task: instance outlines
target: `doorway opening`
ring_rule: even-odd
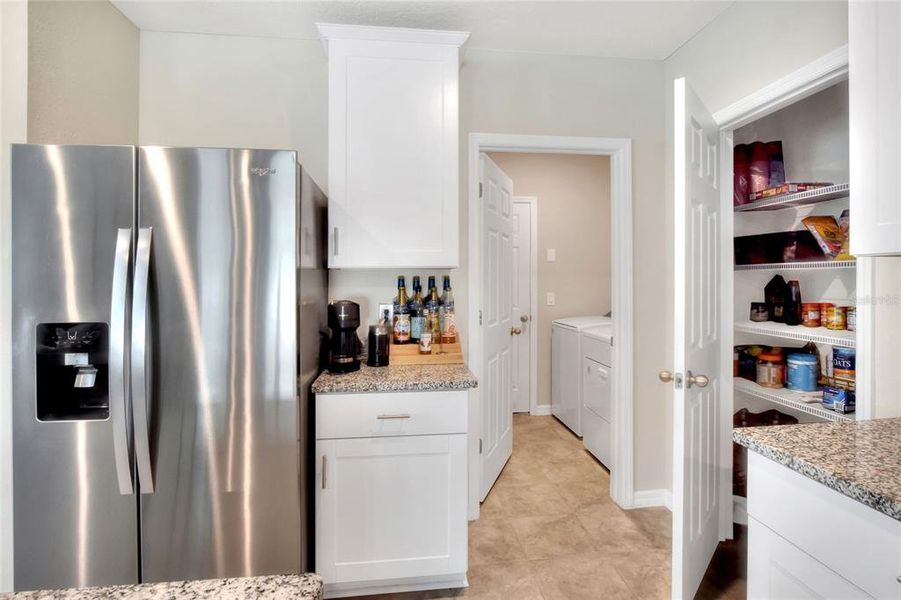
[[[498,134],[471,134],[469,146],[469,263],[470,281],[469,364],[482,383],[472,399],[471,430],[481,432],[470,449],[470,519],[478,519],[480,501],[485,497],[513,451],[513,408],[525,409],[524,396],[529,397],[528,412],[533,415],[550,415],[550,341],[547,350],[546,401],[542,402],[540,346],[541,333],[557,317],[543,318],[538,308],[557,303],[559,290],[539,291],[540,263],[555,260],[559,244],[542,243],[539,231],[543,195],[525,188],[526,197],[518,196],[517,187],[491,157],[511,169],[514,161],[536,161],[538,156],[580,155],[584,158],[599,157],[609,162],[609,209],[606,218],[611,227],[608,239],[610,274],[608,310],[613,313],[611,359],[617,367],[610,377],[610,475],[609,496],[622,508],[634,507],[632,475],[632,264],[631,147],[629,139],[557,137]],[[526,361],[515,362],[517,349],[509,344],[511,338],[517,339],[520,354],[529,353],[528,377],[518,377],[519,386],[513,386],[513,369],[518,363],[525,374]],[[528,282],[514,287],[514,276],[521,272]],[[573,214],[561,217],[581,220],[585,215]],[[497,270],[509,264],[509,274]],[[588,312],[603,312],[603,305]],[[490,203],[498,210],[485,210]],[[516,256],[518,269],[512,268]]]

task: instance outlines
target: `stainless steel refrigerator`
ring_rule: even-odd
[[[14,585],[18,590],[300,572],[310,569],[310,420],[307,398],[310,382],[319,372],[320,332],[325,330],[327,272],[324,263],[325,198],[289,151],[109,146],[14,145],[12,152],[12,261],[14,488]]]

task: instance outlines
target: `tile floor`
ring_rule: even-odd
[[[666,508],[654,508],[623,511],[609,498],[609,474],[583,447],[580,440],[554,418],[514,415],[514,453],[481,508],[480,519],[469,524],[469,588],[368,597],[383,600],[420,600],[455,597],[522,600],[639,599],[670,598],[671,515]],[[743,585],[739,591],[731,577],[725,576],[703,585],[699,597],[744,598]],[[729,565],[727,560],[715,564]]]

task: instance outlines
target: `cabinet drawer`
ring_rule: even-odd
[[[612,366],[612,350],[610,345],[600,340],[599,340],[582,335],[582,355],[590,359],[608,366]]]
[[[316,439],[327,439],[417,435],[468,433],[468,390],[458,391],[361,393],[347,394],[321,394],[316,396]]]
[[[901,583],[896,579],[901,573],[901,523],[844,495],[801,475],[758,454],[749,452],[748,515],[824,565],[830,570],[877,598],[897,598],[901,593]]]

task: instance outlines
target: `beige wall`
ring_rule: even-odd
[[[656,381],[656,373],[667,356],[661,335],[671,314],[661,305],[665,292],[665,267],[670,251],[665,244],[666,236],[663,203],[664,124],[663,65],[658,61],[621,60],[469,50],[462,69],[461,112],[464,133],[477,132],[631,138],[633,166],[634,254],[634,376],[635,490],[661,489],[668,486],[663,458],[665,454],[665,388]],[[468,203],[461,204],[461,264],[467,265],[468,224],[467,217]],[[466,191],[467,151],[465,140],[461,150],[461,189]],[[465,266],[456,280],[466,282]],[[458,286],[458,298],[466,295]]]
[[[538,404],[550,404],[551,322],[561,317],[607,314],[611,309],[610,182],[610,159],[604,156],[522,153],[490,153],[491,159],[512,179],[514,196],[533,196],[538,198],[537,241],[538,271],[538,306],[532,308],[532,314],[538,316]],[[556,293],[556,306],[546,306],[546,292]],[[546,253],[548,247],[556,250],[556,262],[548,262]]]
[[[665,389],[656,382],[656,371],[664,362],[666,350],[659,339],[668,314],[659,307],[665,292],[663,273],[668,254],[662,201],[663,193],[664,134],[663,65],[660,61],[619,60],[468,50],[461,71],[461,268],[451,272],[456,294],[461,333],[466,343],[467,295],[467,141],[469,132],[487,132],[632,138],[633,142],[633,189],[635,208],[635,343],[636,369],[635,384],[636,490],[657,489],[667,485],[662,462],[665,416],[662,411]],[[153,144],[293,147],[321,187],[327,184],[327,62],[319,42],[227,36],[141,32],[140,143]],[[346,296],[360,289],[356,296],[371,305],[394,296],[395,273],[347,270],[330,274],[332,296]]]
[[[34,143],[105,144],[136,144],[138,137],[138,96],[139,30],[107,1],[32,1],[28,3],[28,141]]]
[[[683,76],[711,112],[720,110],[847,43],[847,2],[816,1],[757,2],[741,1],[733,4],[664,62],[665,71],[666,167],[665,224],[667,259],[661,270],[666,272],[665,307],[673,306],[672,250],[673,244],[673,80]],[[666,387],[666,403],[660,408],[666,416],[666,454],[659,459],[666,468],[666,480],[672,482],[672,390]],[[673,326],[671,311],[667,311],[665,330],[666,364],[672,364]]]
[[[8,176],[10,161],[9,144],[25,142],[27,121],[27,44],[28,32],[27,5],[23,2],[0,2],[0,174],[0,225],[0,592],[12,591],[13,579],[12,457],[11,354],[11,311],[10,284],[11,261],[10,256],[11,231],[8,216],[10,212],[10,185]]]

